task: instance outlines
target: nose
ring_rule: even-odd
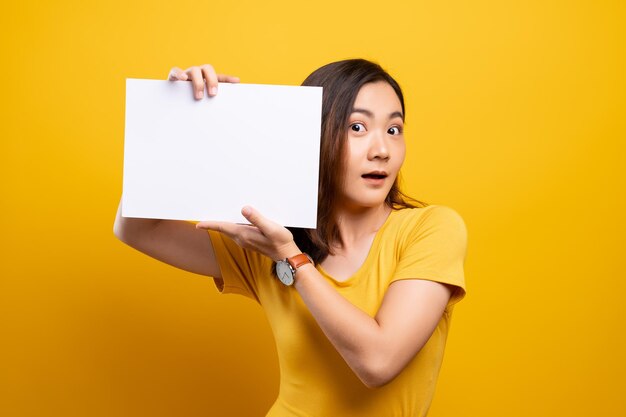
[[[384,160],[388,160],[390,156],[386,136],[386,132],[377,132],[372,135],[368,155],[368,159],[371,160],[379,159]]]

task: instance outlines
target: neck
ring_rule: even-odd
[[[370,208],[360,208],[356,210],[342,209],[337,212],[337,222],[342,242],[343,249],[355,246],[365,238],[370,237],[378,231],[385,222],[392,209],[384,203],[379,206]]]

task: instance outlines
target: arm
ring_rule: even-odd
[[[115,236],[123,242],[136,249],[158,260],[187,271],[220,279],[221,274],[208,233],[197,230],[193,224],[185,221],[133,218],[126,218],[121,215],[123,205],[120,201],[113,229]],[[208,65],[190,67],[184,71],[176,67],[171,70],[168,76],[168,81],[190,81],[195,99],[202,99],[206,85],[209,97],[217,94],[218,82],[238,82],[239,78],[227,75],[216,74],[212,66]]]
[[[342,297],[321,275],[313,265],[308,264],[298,269],[295,287],[322,330],[350,367],[367,387],[378,387],[384,385],[401,372],[427,341],[440,320],[452,292],[446,285],[417,278],[394,282],[388,289],[377,315],[373,318]],[[300,253],[290,232],[281,226],[266,219],[247,206],[241,212],[254,226],[218,222],[199,222],[196,227],[215,230],[225,233],[243,247],[256,250],[275,260],[290,257]]]
[[[327,282],[311,264],[299,268],[295,285],[303,300],[328,338],[362,382],[370,388],[379,387],[389,382],[397,376],[426,343],[439,322],[452,292],[446,285],[431,281],[416,279],[397,281],[391,284],[385,295],[381,306],[374,318],[357,308],[344,298]]]
[[[216,278],[222,278],[214,252],[209,235],[196,229],[194,224],[185,221],[132,218],[126,218],[121,216],[122,204],[120,200],[113,230],[115,235],[121,241],[145,254],[168,264],[187,271]]]

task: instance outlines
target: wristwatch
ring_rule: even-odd
[[[289,286],[293,285],[297,269],[304,265],[309,263],[313,264],[313,261],[309,255],[305,253],[301,253],[292,257],[277,261],[276,264],[276,273],[280,281],[285,285]]]

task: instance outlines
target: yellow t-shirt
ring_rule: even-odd
[[[260,303],[266,313],[276,341],[281,375],[279,396],[266,416],[278,417],[287,416],[325,417],[332,416],[376,416],[425,416],[430,406],[443,357],[453,306],[465,296],[464,272],[463,267],[466,254],[467,233],[464,221],[456,211],[445,206],[430,205],[424,208],[393,210],[377,233],[366,259],[360,269],[345,282],[336,281],[318,265],[319,272],[342,296],[374,318],[389,284],[397,280],[410,279],[424,279],[450,284],[456,287],[441,319],[427,343],[398,376],[383,387],[372,389],[366,387],[356,376],[325,336],[293,286],[287,287],[271,275],[272,260],[256,252],[242,249],[231,240],[217,232],[209,232],[222,274],[222,280],[215,280],[221,293],[237,293],[251,298]]]

